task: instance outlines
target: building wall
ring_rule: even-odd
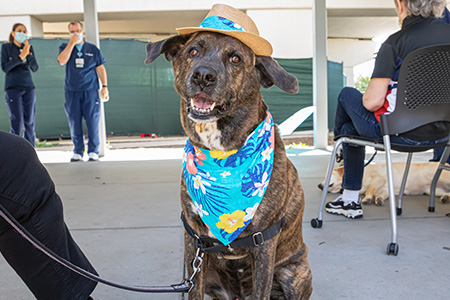
[[[273,56],[281,58],[308,58],[313,56],[313,48],[312,44],[313,38],[313,34],[312,30],[304,30],[304,28],[311,28],[312,24],[312,13],[311,9],[293,9],[261,10],[251,9],[246,12],[252,18],[257,25],[261,35],[271,43],[274,49]]]
[[[201,0],[197,1],[177,0],[168,1],[150,0],[97,0],[100,38],[133,38],[156,41],[177,33],[174,28],[198,25],[216,0]],[[334,61],[343,62],[349,85],[353,85],[352,67],[371,59],[375,48],[372,38],[389,34],[398,30],[397,18],[395,12],[393,0],[327,0],[328,18],[328,58]],[[312,0],[223,0],[222,2],[243,10],[256,22],[262,36],[272,43],[274,50],[273,56],[280,58],[308,58],[313,56]],[[73,1],[47,0],[22,0],[13,4],[1,5],[0,20],[0,40],[7,40],[13,23],[18,22],[25,23],[31,37],[68,37],[67,24],[70,20],[83,19],[83,0]]]

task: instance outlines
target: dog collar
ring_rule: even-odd
[[[222,245],[219,240],[212,238],[208,236],[200,236],[188,223],[183,213],[182,212],[181,217],[185,230],[188,234],[196,240],[196,248],[205,253],[212,253],[223,252],[228,250],[232,250],[251,247],[258,247],[262,245],[267,241],[279,234],[282,230],[284,226],[285,222],[285,215],[277,222],[268,228],[262,231],[253,233],[253,234],[242,238],[238,238],[226,246]],[[227,256],[222,254],[222,257],[226,259],[238,259],[243,257]]]
[[[242,148],[226,152],[203,149],[193,146],[188,138],[184,149],[183,168],[183,175],[186,183],[187,189],[199,216],[215,237],[226,246],[237,238],[242,231],[246,228],[253,218],[268,186],[272,174],[274,147],[275,148],[273,120],[271,114],[267,111],[267,117],[250,135]]]

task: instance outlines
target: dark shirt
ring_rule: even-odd
[[[442,21],[446,23],[449,23],[450,25],[450,13],[448,9],[446,7],[441,18],[439,19]]]
[[[25,63],[19,58],[19,54],[21,53],[23,46],[19,47],[13,43],[6,43],[2,45],[1,56],[1,64],[2,70],[6,73],[5,82],[5,89],[18,88],[22,88],[27,89],[34,88],[34,83],[33,83],[30,70],[34,72],[38,71],[38,65],[35,56],[34,51],[32,45],[30,48],[30,53],[27,55]]]
[[[23,221],[31,216],[33,212],[38,206],[43,204],[50,199],[57,196],[53,182],[44,166],[40,163],[33,146],[27,141],[19,136],[12,134],[0,131],[0,156],[1,160],[0,165],[0,202],[4,205],[8,202],[12,202],[17,203],[17,211],[10,211],[10,213],[16,216],[22,216],[18,221]]]
[[[66,65],[65,89],[71,91],[84,91],[94,89],[99,89],[99,81],[95,68],[105,63],[105,60],[97,47],[93,44],[85,42],[80,52],[75,45],[73,49],[70,57]],[[58,50],[60,54],[66,47],[68,43],[63,43]],[[82,67],[77,67],[77,59],[83,59]]]
[[[379,119],[379,115],[388,112],[392,112],[395,106],[397,83],[401,65],[406,56],[412,51],[429,46],[438,45],[450,44],[450,25],[434,17],[424,18],[420,16],[409,16],[404,19],[401,30],[390,36],[381,46],[376,59],[372,78],[391,78],[392,80],[388,88],[385,104],[382,108],[375,112],[375,116]],[[439,122],[431,125],[426,125],[419,129],[417,129],[412,133],[406,133],[405,136],[415,140],[431,140],[444,138],[446,130],[450,125],[445,122]]]
[[[374,71],[371,78],[390,78],[397,82],[398,76],[398,72],[402,62],[409,53],[415,50],[429,46],[445,44],[450,44],[450,25],[445,23],[434,17],[424,18],[420,16],[409,16],[404,19],[401,30],[390,36],[381,46],[376,58]]]

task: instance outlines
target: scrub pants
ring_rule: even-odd
[[[21,138],[5,132],[0,132],[0,204],[36,238],[58,255],[88,271],[96,274],[95,270],[71,236],[63,218],[63,209],[61,199],[55,191],[54,184],[44,166],[40,163],[34,150],[28,142]],[[87,300],[97,284],[67,269],[51,259],[34,247],[0,217],[0,251],[10,265],[21,278],[38,300]]]
[[[35,105],[36,103],[35,88],[21,89],[12,88],[5,91],[6,104],[10,120],[11,127],[10,128],[10,132],[21,136],[28,140],[35,147]]]
[[[336,110],[334,132],[334,136],[345,135],[351,135],[365,137],[382,141],[382,135],[379,122],[376,119],[373,112],[368,111],[363,105],[362,100],[362,94],[354,88],[347,87],[342,89],[338,97],[338,101]],[[342,188],[348,190],[360,190],[362,185],[362,181],[364,170],[365,147],[350,145],[343,143],[344,173],[342,183]],[[434,145],[448,140],[448,137],[439,140],[423,141],[417,141],[400,136],[390,135],[391,143],[407,145]]]
[[[86,123],[88,140],[88,153],[94,153],[99,154],[99,129],[100,107],[100,101],[98,91],[97,89],[93,89],[84,91],[70,91],[66,89],[65,94],[66,101],[64,106],[70,129],[71,136],[74,146],[74,153],[83,156],[85,147],[82,123],[82,119],[84,118]]]

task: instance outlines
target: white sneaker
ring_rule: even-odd
[[[354,219],[361,218],[363,217],[363,213],[362,208],[360,203],[360,199],[358,202],[353,201],[350,203],[345,203],[342,199],[342,195],[338,197],[334,201],[328,202],[325,207],[326,212],[339,215],[342,215],[348,218],[352,218]]]
[[[97,153],[92,152],[88,154],[89,157],[89,161],[98,161],[99,159],[99,157]]]
[[[83,158],[80,154],[74,153],[72,159],[71,157],[71,162],[76,162],[83,161]]]

